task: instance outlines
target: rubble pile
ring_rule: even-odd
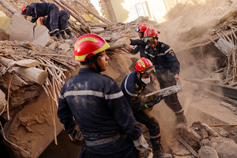
[[[184,144],[193,155],[197,154],[196,157],[205,158],[233,158],[237,157],[237,145],[235,141],[231,139],[227,138],[226,139],[227,135],[221,135],[207,125],[203,123],[198,121],[199,122],[193,122],[192,126],[190,127],[184,127],[179,129],[179,133],[181,138],[181,144],[183,139],[187,144]]]
[[[237,13],[235,16],[231,17],[223,23],[218,26],[212,30],[212,35],[216,35],[219,39],[216,42],[212,39],[211,39],[215,45],[222,53],[226,55],[226,59],[228,59],[222,64],[226,65],[220,69],[215,71],[210,74],[210,79],[206,78],[208,79],[205,80],[210,81],[215,83],[219,83],[224,85],[228,85],[232,87],[236,87],[237,85],[237,55],[236,50],[237,52],[236,42],[237,38],[236,34],[237,26]]]
[[[58,98],[60,94],[61,87],[65,83],[66,79],[72,76],[79,68],[79,63],[74,60],[73,54],[71,54],[74,42],[72,40],[58,41],[50,40],[45,47],[35,45],[25,41],[21,42],[15,41],[0,41],[0,71],[1,75],[0,79],[1,91],[1,96],[2,100],[0,106],[1,116],[7,121],[4,126],[4,130],[6,141],[12,142],[18,146],[11,146],[16,155],[22,155],[22,153],[28,153],[18,149],[22,148],[27,149],[32,147],[33,142],[29,141],[24,143],[25,139],[17,140],[20,133],[21,127],[23,127],[32,134],[36,133],[41,134],[45,132],[35,131],[34,126],[38,123],[42,124],[48,122],[54,128],[52,129],[48,128],[54,133],[55,142],[57,145],[57,139],[58,129],[63,127],[56,127],[56,115]],[[33,108],[32,104],[35,105],[39,104],[38,111],[35,109],[30,110],[29,108]],[[33,138],[30,135],[27,140]],[[44,100],[39,101],[43,96]],[[28,114],[31,111],[33,115]],[[33,154],[41,154],[36,152]]]

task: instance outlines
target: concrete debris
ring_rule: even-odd
[[[55,50],[56,46],[57,48],[57,44],[58,43],[54,42],[52,43],[48,46],[51,50]]]
[[[14,14],[13,16],[11,30],[10,40],[13,41],[15,40],[20,41],[28,41],[35,45],[45,46],[47,43],[49,39],[48,30],[46,27],[42,26],[36,26],[35,28],[35,32],[33,35],[33,28],[35,24],[34,24],[29,21],[25,20],[23,16],[18,15]]]
[[[6,130],[7,139],[25,149],[29,148],[33,151],[40,151],[32,153],[31,158],[40,156],[44,149],[39,150],[38,145],[43,146],[48,146],[54,138],[56,143],[57,143],[56,135],[62,130],[62,126],[58,120],[53,119],[55,116],[55,105],[57,105],[57,98],[59,97],[61,88],[67,78],[66,74],[69,78],[75,72],[70,73],[71,69],[76,72],[79,67],[79,63],[74,61],[72,50],[68,55],[61,53],[62,49],[67,49],[71,50],[71,40],[66,43],[62,41],[52,41],[55,46],[60,44],[60,48],[56,47],[52,50],[48,47],[43,47],[39,45],[35,45],[30,42],[2,41],[0,43],[1,56],[0,59],[1,66],[0,64],[1,72],[0,83],[2,91],[0,92],[1,100],[6,103],[5,98],[5,93],[9,91],[9,113],[13,120],[14,121],[8,121],[4,127]],[[21,157],[27,157],[27,154],[15,147],[10,146],[13,150],[15,155],[19,155]],[[53,97],[53,106],[54,112],[51,114],[49,107],[52,105],[51,100],[44,99],[50,96]],[[3,115],[3,118],[8,119],[5,108]],[[23,133],[27,137],[19,137],[19,133]],[[32,140],[32,133],[37,135],[32,142]],[[4,106],[0,102],[0,110],[3,110]],[[43,98],[43,100],[39,101],[39,98]],[[20,114],[24,111],[24,116]],[[27,132],[23,131],[26,127]],[[19,128],[23,126],[25,127],[23,129]],[[31,53],[35,54],[33,57]],[[42,141],[43,136],[45,140]],[[6,53],[10,52],[10,54]],[[8,89],[10,85],[10,89]],[[52,132],[52,134],[48,133]]]
[[[198,121],[199,122],[194,122],[191,127],[183,127],[183,128],[179,130],[179,134],[185,141],[187,143],[194,149],[199,152],[199,157],[201,158],[212,157],[214,158],[219,156],[219,158],[228,158],[237,157],[237,145],[233,140],[226,138],[222,137],[210,127],[207,125],[203,123]]]
[[[232,51],[235,49],[237,49],[237,46],[234,45],[227,41],[222,38],[220,38],[215,45],[220,51],[221,49],[221,53],[222,51],[226,56],[230,56],[228,55],[232,54]]]
[[[227,138],[221,137],[217,137],[215,138],[211,138],[209,145],[211,147],[216,150],[219,156],[219,158],[237,158],[237,144],[232,140]]]
[[[219,158],[218,154],[217,154],[216,150],[208,146],[203,146],[199,151],[198,157],[201,158]]]
[[[237,114],[236,111],[237,113],[237,108],[234,106],[228,103],[222,101],[220,104],[225,107],[229,109],[234,112],[236,113],[234,114]]]
[[[58,48],[64,50],[65,52],[67,52],[65,51],[70,49],[70,45],[66,43],[59,45]]]

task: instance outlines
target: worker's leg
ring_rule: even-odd
[[[153,151],[153,155],[155,155],[159,152],[160,148],[160,140],[161,142],[160,129],[159,124],[155,117],[151,115],[149,111],[147,110],[141,110],[143,111],[139,111],[135,113],[134,114],[134,115],[137,121],[143,124],[148,128],[150,135],[150,140],[152,144]]]
[[[187,124],[187,121],[184,115],[184,112],[180,103],[178,99],[177,93],[164,97],[164,100],[167,106],[174,112],[175,112],[178,124],[179,123],[183,123]],[[176,85],[176,81],[173,73],[167,71],[161,74],[156,74],[156,76],[160,84],[160,88],[163,89],[172,86]]]
[[[57,38],[60,38],[61,37],[58,27],[59,10],[59,8],[54,4],[53,4],[48,8],[50,8],[49,19],[50,20],[49,23],[51,30],[50,34],[51,33],[52,34],[53,32],[55,36],[56,35]]]
[[[60,23],[62,30],[66,30],[64,31],[69,35],[70,39],[73,39],[74,37],[71,31],[68,27],[67,25],[68,21],[68,17],[65,15],[66,16],[62,16],[60,19]]]

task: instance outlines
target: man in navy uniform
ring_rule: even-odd
[[[158,34],[157,30],[149,28],[145,31],[144,40],[144,42],[147,42],[148,44],[146,47],[145,55],[146,53],[146,58],[151,60],[155,67],[156,72],[151,77],[153,81],[157,78],[161,89],[172,86],[176,85],[177,81],[178,79],[179,81],[180,64],[174,52],[170,47],[170,46],[164,43],[158,41]],[[176,93],[163,98],[166,104],[173,112],[175,112],[178,125],[177,127],[180,127],[184,125],[187,125],[187,121],[184,112],[180,103],[178,99],[177,93]]]
[[[32,3],[29,5],[23,6],[22,10],[22,14],[26,17],[25,18],[28,16],[32,16],[32,18],[31,22],[34,23],[36,22],[38,18],[46,16],[48,16],[48,19],[50,27],[50,36],[54,36],[54,35],[59,39],[61,38],[61,34],[60,34],[58,26],[59,9],[56,4],[50,3]]]
[[[150,158],[152,158],[152,151],[148,146],[134,117],[131,109],[127,101],[115,80],[105,75],[103,75],[99,72],[107,70],[109,57],[106,54],[105,50],[109,48],[108,43],[103,40],[100,36],[93,34],[87,34],[79,37],[74,46],[75,59],[81,63],[81,68],[79,71],[78,75],[71,78],[65,83],[61,90],[61,95],[59,99],[58,116],[61,122],[64,126],[67,133],[73,133],[76,124],[78,124],[86,143],[84,144],[86,145],[80,153],[79,158],[138,158],[138,150],[144,151],[148,151]]]

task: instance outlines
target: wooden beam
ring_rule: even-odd
[[[78,12],[73,8],[69,5],[67,3],[65,0],[60,0],[60,2],[72,11],[76,14],[77,14],[78,18],[80,19],[80,23],[86,26],[90,27],[88,24],[87,22],[86,24],[86,20],[82,19],[82,17],[79,12]],[[90,30],[90,32],[91,32],[91,31]]]
[[[82,3],[77,0],[75,0],[73,1],[79,4],[83,7],[90,13],[94,15],[95,17],[104,22],[108,24],[108,25],[112,25],[112,23],[105,19],[100,16],[99,16],[93,12]]]
[[[20,12],[19,12],[9,4],[4,0],[0,0],[0,4],[6,9],[13,14],[16,14],[21,15]]]

